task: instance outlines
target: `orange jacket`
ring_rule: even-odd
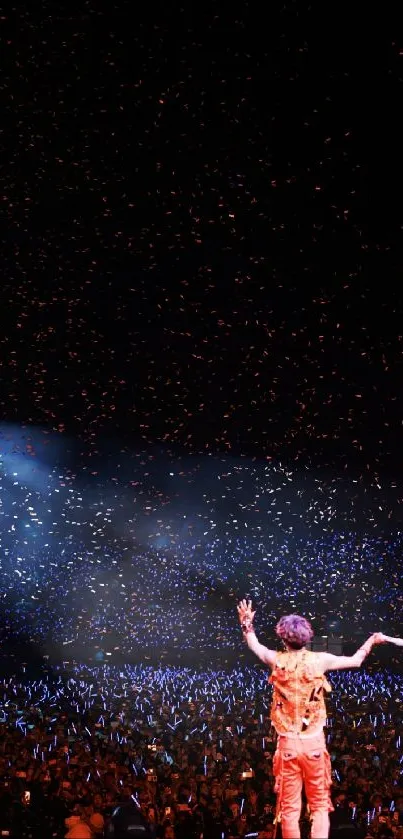
[[[320,669],[318,655],[307,650],[300,652],[285,652],[277,654],[276,662],[269,681],[273,686],[273,698],[271,712],[271,720],[278,734],[293,734],[298,733],[307,734],[324,726],[326,719],[326,710],[324,692],[331,692],[331,687]]]

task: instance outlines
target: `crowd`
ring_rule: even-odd
[[[273,788],[272,759],[275,742],[269,719],[270,691],[265,670],[258,666],[221,670],[160,666],[91,667],[73,664],[68,671],[63,667],[48,669],[35,676],[24,671],[0,681],[0,836],[93,838],[113,835],[111,825],[118,806],[127,819],[148,824],[151,839],[273,839],[276,800]],[[403,839],[403,727],[402,723],[403,677],[383,670],[330,673],[333,691],[328,702],[326,737],[332,764],[332,835],[382,839]],[[309,812],[302,813],[304,835],[309,835]]]

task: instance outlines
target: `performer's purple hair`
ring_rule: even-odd
[[[312,638],[314,634],[312,627],[308,620],[299,615],[291,614],[280,619],[276,626],[276,635],[280,638],[289,646],[294,649],[299,649],[306,645]]]

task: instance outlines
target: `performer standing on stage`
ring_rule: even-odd
[[[289,615],[281,618],[276,627],[276,634],[284,643],[285,651],[279,652],[267,648],[259,642],[254,631],[253,620],[255,615],[251,601],[242,600],[237,607],[244,640],[261,661],[273,670],[269,681],[273,686],[273,695],[271,719],[278,735],[277,746],[273,761],[273,770],[277,795],[277,820],[281,813],[283,839],[300,839],[301,792],[304,785],[312,820],[311,839],[327,839],[329,832],[329,812],[333,810],[330,796],[331,776],[330,756],[327,752],[323,728],[326,721],[325,692],[331,692],[331,687],[324,675],[326,671],[360,667],[375,643],[384,643],[381,633],[373,634],[352,656],[339,656],[328,653],[312,652],[306,649],[314,634],[311,625],[305,618],[298,615]]]

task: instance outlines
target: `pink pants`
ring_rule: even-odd
[[[277,748],[273,761],[273,770],[275,777],[275,790],[278,796],[277,809],[281,817],[283,839],[300,839],[299,821],[301,813],[301,793],[304,786],[312,820],[311,839],[327,839],[329,832],[329,813],[333,808],[330,797],[331,775],[330,757],[326,749],[324,734],[321,733],[317,736],[305,739],[297,735],[278,736]]]

